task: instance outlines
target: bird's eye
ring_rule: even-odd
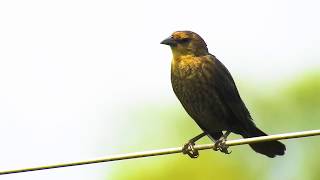
[[[191,39],[187,38],[183,38],[185,39],[180,39],[179,42],[182,43],[187,43],[191,41]]]

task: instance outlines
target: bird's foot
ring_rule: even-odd
[[[227,145],[226,144],[226,139],[225,137],[221,137],[220,139],[216,141],[214,146],[213,150],[222,152],[226,154],[230,154],[232,151],[229,152],[228,150],[229,146]]]
[[[190,141],[184,145],[182,149],[183,154],[187,154],[192,158],[197,158],[199,155],[198,149],[197,151],[194,147],[195,143],[191,141]]]

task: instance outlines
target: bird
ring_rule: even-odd
[[[214,55],[210,54],[206,43],[201,36],[194,32],[190,31],[175,31],[167,38],[160,42],[161,44],[170,46],[172,52],[171,71],[171,82],[173,91],[185,110],[201,129],[203,132],[197,136],[191,139],[182,147],[182,153],[187,154],[192,158],[197,158],[199,155],[198,151],[194,149],[195,142],[207,135],[215,143],[214,150],[229,154],[228,147],[225,143],[229,134],[234,133],[240,135],[244,138],[256,137],[261,136],[266,136],[267,134],[260,130],[253,121],[249,111],[241,98],[235,83],[231,74],[222,62],[217,59]],[[250,144],[248,145],[256,152],[271,158],[285,154],[286,148],[284,144],[278,141],[269,141]]]

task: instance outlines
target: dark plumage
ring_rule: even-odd
[[[160,43],[168,45],[172,48],[173,58],[171,68],[171,80],[173,89],[177,97],[187,112],[199,126],[203,130],[205,135],[216,141],[222,137],[222,131],[229,131],[241,135],[246,138],[267,135],[257,128],[252,119],[248,110],[242,100],[239,94],[233,79],[226,67],[213,55],[209,54],[205,41],[196,33],[189,31],[178,31],[173,33],[174,34]],[[263,154],[269,157],[274,157],[277,155],[283,155],[285,151],[285,145],[278,141],[249,144],[256,152]],[[191,141],[192,143],[200,138],[196,138]]]

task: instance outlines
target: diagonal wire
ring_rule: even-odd
[[[100,163],[105,162],[122,160],[138,158],[154,156],[165,155],[169,154],[182,153],[182,147],[176,147],[174,148],[169,148],[156,150],[128,153],[112,155],[102,158],[98,159],[75,162],[66,163],[51,165],[35,167],[19,169],[12,170],[0,171],[0,175],[19,173],[26,172],[42,170],[58,168],[82,165]],[[226,146],[233,146],[247,144],[284,139],[300,138],[304,137],[320,135],[320,130],[310,130],[308,131],[296,132],[279,134],[273,135],[256,137],[243,139],[231,140],[226,141]],[[194,149],[199,150],[212,149],[214,146],[214,144],[205,144],[199,145],[194,146]]]

